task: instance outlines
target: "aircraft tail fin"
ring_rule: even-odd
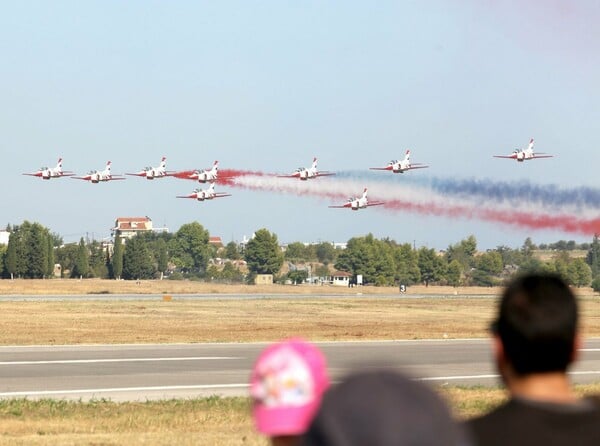
[[[404,161],[410,161],[410,149],[407,149],[405,153],[405,156]]]
[[[534,138],[531,138],[529,143],[528,146],[528,150],[533,150],[534,142]]]
[[[362,198],[365,199],[367,198],[367,192],[368,190],[365,186],[362,196]]]
[[[315,157],[313,159],[312,168],[314,171],[317,167],[317,157]]]
[[[213,163],[212,172],[215,173],[218,171],[218,167],[219,161],[217,160]]]
[[[166,167],[166,158],[164,155],[161,160],[160,167],[161,169],[165,169]]]

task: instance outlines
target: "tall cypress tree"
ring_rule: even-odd
[[[47,268],[46,275],[50,278],[54,276],[54,248],[53,237],[46,231],[47,241]]]
[[[115,236],[113,254],[111,264],[111,272],[112,278],[116,279],[120,279],[122,274],[123,268],[123,246],[121,238],[119,235]]]
[[[17,274],[17,254],[19,241],[19,235],[18,231],[14,230],[10,233],[4,264],[4,269],[6,277],[10,276],[11,279],[14,279],[14,275]]]
[[[89,270],[89,256],[87,247],[83,238],[83,236],[80,240],[74,266],[72,273],[72,277],[80,277],[84,278],[87,277]]]

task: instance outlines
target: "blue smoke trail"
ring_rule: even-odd
[[[427,188],[444,195],[455,196],[461,198],[475,198],[493,200],[499,203],[518,201],[528,203],[538,203],[545,206],[558,208],[566,205],[582,209],[600,209],[600,189],[585,186],[569,188],[564,188],[554,184],[537,185],[525,180],[510,182],[495,182],[488,180],[469,179],[463,180],[438,178],[421,175],[417,176],[413,173],[393,174],[386,172],[358,171],[344,171],[336,173],[339,178],[366,179],[370,181],[402,183]]]

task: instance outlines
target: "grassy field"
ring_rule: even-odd
[[[365,294],[398,294],[398,287],[379,287],[369,286],[352,288],[337,286],[299,285],[252,285],[207,283],[198,281],[174,280],[146,280],[138,282],[134,281],[93,279],[53,279],[49,280],[23,279],[0,280],[0,295],[42,295],[105,294],[304,294],[308,295],[341,294],[355,295],[360,293]],[[427,287],[419,285],[409,287],[407,294],[486,295],[495,295],[499,293],[499,288],[483,287],[439,287],[435,286]],[[587,295],[592,289],[583,289]]]
[[[171,301],[118,301],[0,302],[0,324],[2,328],[1,345],[119,343],[218,342],[273,341],[293,335],[300,335],[313,340],[346,340],[456,338],[485,337],[496,306],[496,298],[466,298],[462,297],[401,299],[366,297],[349,299],[341,298],[306,298],[300,299],[273,298],[238,300],[179,300],[175,298]],[[583,333],[587,336],[600,336],[600,300],[592,298],[582,298]]]
[[[178,400],[138,403],[118,403],[102,400],[87,403],[46,400],[37,401],[19,400],[0,401],[0,445],[117,445],[132,444],[161,445],[262,446],[267,446],[268,442],[254,432],[250,415],[250,401],[245,398],[209,398],[207,399]],[[504,400],[506,394],[500,389],[454,387],[438,389],[448,402],[459,419],[468,418],[486,412]],[[600,392],[600,384],[577,387],[580,394],[596,394]]]

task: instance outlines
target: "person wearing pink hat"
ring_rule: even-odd
[[[320,405],[323,394],[330,384],[324,354],[314,345],[297,337],[270,345],[261,352],[253,368],[250,381],[250,393],[253,400],[253,417],[257,431],[271,438],[272,446],[293,446],[298,444],[300,437],[308,428]]]

